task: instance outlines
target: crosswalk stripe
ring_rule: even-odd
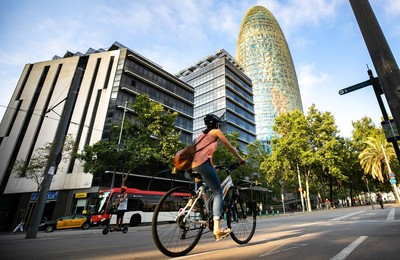
[[[369,236],[361,236],[356,240],[354,241],[340,252],[340,253],[336,255],[332,258],[329,260],[343,260],[347,258],[355,249],[357,247]]]
[[[386,220],[394,220],[395,218],[395,208],[392,208],[389,213]]]
[[[365,210],[360,211],[356,212],[350,214],[339,217],[338,217],[331,220],[336,221],[344,219],[352,216],[355,215],[365,212]]]

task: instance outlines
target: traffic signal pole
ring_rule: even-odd
[[[349,0],[362,34],[382,87],[385,96],[397,129],[400,130],[400,73],[399,68],[377,20],[371,7],[368,0]]]
[[[49,192],[53,177],[54,174],[56,174],[57,168],[62,156],[62,151],[65,138],[68,128],[75,103],[83,70],[82,68],[77,68],[74,79],[67,98],[64,110],[60,119],[60,121],[52,144],[52,148],[50,154],[44,173],[44,178],[42,182],[38,198],[33,214],[32,218],[25,237],[27,239],[31,239],[36,238],[39,228],[40,223],[44,210],[47,198],[48,192]]]

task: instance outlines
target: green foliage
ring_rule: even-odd
[[[352,138],[353,146],[356,151],[361,152],[366,146],[365,142],[368,138],[369,137],[375,136],[381,133],[383,134],[383,130],[376,127],[376,126],[371,119],[372,118],[364,117],[359,120],[352,122],[353,129],[352,134]]]
[[[385,179],[390,180],[388,175],[390,172],[385,160],[385,154],[389,163],[396,158],[396,155],[392,144],[387,142],[385,137],[382,133],[377,135],[368,137],[366,141],[364,141],[366,147],[359,155],[360,163],[365,172],[366,173],[371,175],[374,179],[378,179],[380,182],[384,182]],[[385,172],[382,171],[385,170]]]
[[[28,163],[24,160],[16,160],[15,164],[13,169],[16,174],[17,178],[24,178],[32,180],[37,184],[37,190],[40,190],[41,184],[44,178],[44,172],[46,167],[50,152],[51,148],[51,144],[47,144],[45,147],[40,147],[35,150]]]
[[[310,107],[307,117],[298,110],[292,111],[275,118],[274,131],[278,133],[279,137],[272,140],[272,154],[263,161],[261,165],[261,169],[267,181],[267,183],[279,190],[279,188],[288,189],[298,186],[298,181],[297,174],[299,169],[302,181],[306,181],[306,187],[310,186],[311,192],[318,193],[321,186],[325,185],[325,182],[320,183],[324,178],[328,179],[332,177],[336,180],[346,180],[347,176],[344,173],[344,169],[339,166],[343,164],[342,149],[345,143],[337,135],[338,131],[333,116],[328,112],[323,113],[317,110],[314,105]],[[307,194],[311,193],[307,188]]]
[[[113,128],[113,132],[111,140],[102,140],[91,146],[86,146],[78,158],[84,161],[84,171],[93,173],[95,175],[104,173],[106,171],[118,171],[124,173],[123,184],[130,172],[140,171],[150,165],[164,165],[164,167],[172,167],[172,158],[176,151],[182,147],[180,140],[180,135],[175,131],[174,124],[177,116],[177,112],[166,111],[162,105],[149,99],[148,95],[140,95],[136,97],[136,102],[129,105],[134,112],[126,117],[122,131],[121,143],[118,144],[120,129],[119,127]],[[119,122],[116,126],[120,125]]]
[[[43,147],[38,147],[33,153],[28,162],[24,159],[16,160],[13,167],[13,171],[15,172],[17,178],[24,178],[32,180],[36,183],[37,187],[37,191],[39,191],[43,180],[45,175],[45,169],[47,165],[52,148],[52,143],[48,143]],[[71,157],[71,153],[75,146],[72,136],[66,136],[63,147],[63,159],[65,160],[70,157]]]

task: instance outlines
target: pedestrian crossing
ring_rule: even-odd
[[[394,207],[390,208],[385,208],[384,210],[378,209],[372,210],[362,210],[355,212],[339,216],[331,219],[331,221],[400,221],[400,216],[399,214],[399,219],[396,220],[396,210],[400,212],[398,208]]]

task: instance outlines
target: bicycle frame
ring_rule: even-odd
[[[210,202],[212,195],[210,198],[206,198],[206,189],[205,191],[206,186],[202,182],[200,186],[196,191],[196,195],[193,200],[191,197],[186,205],[186,206],[179,211],[177,217],[176,215],[175,221],[181,216],[185,214],[185,216],[183,220],[185,223],[187,216],[189,216],[191,212],[192,213],[194,207],[199,199],[203,199],[205,206],[206,204],[206,213],[210,212],[209,211],[209,200]],[[225,179],[221,184],[221,185],[223,192],[223,200],[224,200],[230,189],[234,186],[232,178],[230,174],[228,174],[228,175]],[[202,223],[206,221],[204,221],[197,221],[195,222]],[[188,212],[186,210],[189,208]]]

